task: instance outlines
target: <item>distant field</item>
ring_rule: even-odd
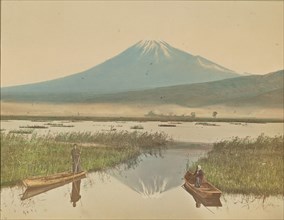
[[[11,116],[1,116],[1,120],[29,120],[38,121],[59,120],[82,121],[138,121],[142,122],[149,121],[157,121],[166,122],[170,121],[191,122],[233,122],[254,123],[283,123],[284,119],[266,118],[210,118],[202,117],[196,118],[177,116],[173,116],[141,117],[107,117],[85,116],[33,116],[17,115],[13,115],[15,116],[9,115]]]
[[[161,105],[129,104],[100,103],[94,104],[81,104],[77,103],[71,104],[32,103],[21,103],[1,102],[1,118],[6,119],[25,119],[34,118],[38,119],[43,118],[58,118],[85,120],[102,120],[106,121],[121,119],[130,121],[131,120],[144,120],[142,121],[153,120],[155,121],[160,120],[203,121],[250,121],[254,120],[269,121],[282,121],[283,117],[283,108],[258,108],[246,107],[210,106],[202,108],[192,108],[176,105],[165,104]],[[150,112],[156,113],[155,117],[144,117]],[[215,110],[217,113],[217,117],[213,119],[212,114]],[[194,113],[196,117],[193,120],[190,116]]]

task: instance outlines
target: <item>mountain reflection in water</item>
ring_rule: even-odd
[[[110,175],[117,179],[122,183],[141,195],[144,198],[158,198],[165,192],[177,187],[181,186],[183,182],[183,176],[185,172],[185,165],[188,159],[185,155],[185,152],[179,150],[171,149],[170,155],[167,150],[159,156],[144,155],[140,157],[141,162],[134,168],[125,167],[119,167],[121,169],[110,172]],[[191,156],[191,160],[195,160],[195,158]]]

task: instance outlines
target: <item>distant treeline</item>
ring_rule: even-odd
[[[140,122],[149,121],[160,121],[164,122],[169,121],[194,122],[232,122],[255,123],[284,123],[284,118],[279,119],[271,118],[234,118],[200,117],[196,117],[181,115],[182,116],[172,115],[153,115],[151,116],[147,115],[143,117],[109,117],[87,116],[38,116],[16,115],[1,115],[1,120],[24,120],[41,121],[58,120],[81,121],[142,121]]]

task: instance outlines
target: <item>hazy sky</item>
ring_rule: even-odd
[[[283,1],[267,2],[222,1],[218,2],[175,1],[171,2],[167,1],[146,2],[140,1],[133,2],[127,1],[121,2],[77,1],[2,1],[1,26],[1,86],[5,86],[37,82],[56,78],[83,71],[100,63],[116,55],[140,40],[146,40],[150,39],[163,40],[175,47],[196,55],[200,55],[223,66],[238,72],[246,72],[262,74],[277,70],[283,69]]]

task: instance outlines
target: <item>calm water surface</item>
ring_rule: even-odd
[[[276,197],[258,198],[240,195],[222,194],[221,199],[222,207],[206,207],[202,204],[200,208],[196,208],[196,202],[191,194],[186,191],[181,187],[184,182],[183,177],[186,169],[186,165],[191,163],[207,153],[208,149],[204,148],[202,144],[198,147],[193,147],[189,144],[174,146],[163,152],[161,157],[156,155],[141,155],[137,164],[129,167],[127,164],[102,172],[89,173],[87,178],[81,180],[76,186],[76,195],[74,195],[74,184],[70,183],[21,201],[25,188],[19,186],[1,189],[1,219],[52,219],[56,218],[65,219],[151,219],[155,218],[164,219],[283,219],[283,197]],[[234,136],[257,136],[262,133],[269,135],[283,134],[283,124],[261,124],[235,125],[227,123],[216,123],[220,126],[198,126],[193,123],[187,123],[179,124],[174,128],[158,127],[159,122],[148,122],[144,123],[134,122],[119,123],[109,122],[76,122],[72,128],[51,128],[37,131],[38,133],[68,131],[91,131],[108,130],[113,127],[119,130],[130,130],[130,126],[141,124],[145,130],[153,132],[162,130],[172,136],[175,140],[197,142],[210,142]],[[42,124],[44,122],[14,121],[3,121],[0,126],[7,131],[18,128],[23,125]]]

